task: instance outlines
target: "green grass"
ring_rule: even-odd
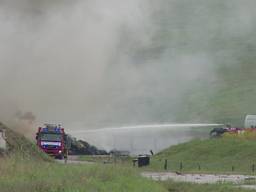
[[[213,139],[199,140],[195,140],[185,143],[173,146],[159,153],[151,158],[150,166],[141,168],[138,168],[138,170],[145,170],[164,171],[164,163],[167,158],[168,163],[167,170],[170,171],[180,171],[180,167],[182,162],[182,172],[207,173],[227,173],[250,174],[256,174],[256,155],[255,151],[256,147],[256,141],[242,138],[224,137],[226,138]],[[82,156],[80,160],[92,161],[98,163],[103,164],[104,161],[109,162],[114,164],[114,159],[110,157]],[[136,169],[137,167],[133,168],[132,163],[132,158],[122,159],[123,160],[117,159],[116,161],[117,165],[121,165],[126,167]],[[255,165],[255,172],[252,171],[252,166]]]
[[[166,158],[168,161],[168,170],[176,171],[180,171],[180,162],[182,162],[182,171],[189,172],[208,172],[217,173],[215,172],[224,173],[222,172],[228,173],[232,171],[232,166],[234,166],[234,173],[241,173],[254,174],[252,171],[252,165],[255,164],[255,173],[256,171],[256,152],[255,154],[256,142],[253,140],[249,140],[237,138],[222,138],[220,139],[196,140],[182,144],[177,145],[163,151],[152,158],[151,165],[146,169],[159,170],[164,170],[164,162]],[[200,164],[200,170],[198,169]]]
[[[202,191],[217,192],[245,192],[249,190],[242,190],[228,184],[210,184],[212,185],[204,184],[203,185],[188,183],[178,183],[170,181],[162,182],[156,182],[141,177],[138,172],[134,169],[118,166],[93,164],[95,165],[68,165],[46,162],[41,162],[19,158],[0,159],[0,186],[1,192],[18,192],[22,191],[31,192],[90,192],[145,192],[143,191],[152,192],[165,192],[169,191],[174,192],[198,192]]]
[[[151,192],[162,191],[167,191],[164,187],[154,182],[141,177],[136,170],[108,165],[68,165],[44,162],[39,163],[36,161],[15,159],[15,158],[4,159],[6,160],[1,159],[0,166],[0,184],[1,192],[17,192],[21,191],[32,192],[43,192],[47,191],[62,192],[77,192],[81,191],[96,192],[112,192],[116,191],[121,192],[121,191],[142,192],[147,191]]]
[[[167,191],[163,186],[144,178],[142,178],[136,170],[125,167],[110,165],[102,165],[98,164],[88,165],[67,165],[55,163],[53,160],[39,150],[36,145],[32,143],[24,137],[8,128],[2,124],[0,124],[1,127],[6,129],[8,151],[6,155],[0,157],[0,192],[18,192],[22,191],[31,192],[78,192],[82,191],[95,192],[116,192],[114,191],[123,192],[134,192],[142,192],[147,191],[151,192],[160,191]]]
[[[102,164],[103,161],[108,160],[113,161],[113,159],[89,157],[81,157],[81,159],[95,161],[95,164],[79,165],[67,165],[55,163],[39,151],[37,150],[36,146],[32,144],[23,137],[10,130],[6,130],[9,136],[8,143],[10,146],[10,152],[4,158],[0,158],[0,192],[17,192],[21,191],[32,192],[78,192],[82,191],[95,192],[145,192],[162,192],[172,191],[181,192],[214,191],[218,192],[227,191],[248,191],[246,190],[237,189],[232,186],[227,184],[203,185],[184,183],[176,183],[171,181],[165,182],[156,182],[141,177],[139,173],[142,169],[132,168],[132,163],[130,158],[121,161],[117,159],[117,164]],[[229,138],[223,139],[210,140],[202,141],[198,140],[172,147],[160,153],[153,158],[150,169],[158,170],[162,170],[163,160],[168,157],[169,163],[169,170],[176,170],[180,160],[182,160],[184,167],[184,171],[196,171],[195,163],[200,162],[203,170],[207,172],[226,171],[230,166],[230,159],[234,164],[238,164],[237,168],[241,171],[247,172],[247,164],[253,163],[256,156],[253,152],[256,145],[254,141]],[[220,148],[220,150],[215,149]]]
[[[23,158],[36,160],[41,161],[51,161],[51,157],[50,159],[46,154],[39,150],[37,146],[22,135],[10,129],[0,122],[0,128],[5,129],[6,131],[6,135],[7,139],[6,139],[8,151],[6,154],[8,156],[20,156]]]

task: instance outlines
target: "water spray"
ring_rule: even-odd
[[[127,126],[113,127],[111,129],[111,127],[95,129],[85,130],[81,130],[73,131],[73,133],[84,133],[95,132],[112,131],[127,131],[137,129],[135,130],[148,129],[160,129],[165,128],[169,129],[178,128],[184,128],[209,127],[223,126],[225,124],[188,124],[190,123],[184,124],[169,123],[167,124],[154,124],[148,125],[150,124],[142,125]]]

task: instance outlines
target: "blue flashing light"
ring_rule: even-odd
[[[59,132],[60,134],[61,130],[60,128],[55,128],[54,130],[55,132]]]
[[[42,128],[42,132],[52,132],[61,133],[61,128],[56,128],[52,129],[46,128]]]
[[[44,132],[48,132],[48,128],[43,128],[42,131]]]

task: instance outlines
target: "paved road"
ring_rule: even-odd
[[[58,159],[55,160],[56,162],[64,164],[64,163],[71,164],[95,164],[93,162],[85,161],[83,161],[79,160],[79,156],[71,155],[70,156],[69,154],[68,159],[66,163],[65,160],[56,160]]]

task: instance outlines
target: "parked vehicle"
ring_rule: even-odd
[[[246,115],[244,123],[244,128],[234,128],[229,125],[223,128],[213,128],[215,129],[211,130],[210,135],[212,137],[217,137],[221,136],[225,133],[226,134],[231,134],[240,135],[246,133],[256,133],[256,115]]]

